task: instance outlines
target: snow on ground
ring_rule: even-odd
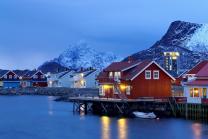
[[[208,24],[204,24],[203,26],[196,30],[196,31],[191,37],[189,41],[187,43],[186,47],[193,51],[207,52],[208,50]]]

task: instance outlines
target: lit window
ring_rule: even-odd
[[[113,72],[109,72],[109,77],[112,78],[113,76]]]
[[[190,91],[190,97],[194,97],[192,98],[196,97],[199,97],[199,89],[197,88],[191,88]]]
[[[146,70],[145,73],[145,79],[151,79],[151,71],[150,70]]]
[[[129,95],[130,95],[131,91],[131,86],[126,86],[126,94]]]
[[[153,74],[153,79],[159,79],[159,71],[154,71]]]
[[[104,87],[105,86],[101,85],[99,87],[99,95],[104,96]]]
[[[203,88],[203,98],[207,98],[207,88]]]
[[[114,75],[115,78],[120,78],[121,76],[121,72],[115,72]]]

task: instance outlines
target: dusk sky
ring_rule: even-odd
[[[55,58],[71,44],[83,40],[87,42],[94,48],[100,51],[111,51],[123,57],[149,47],[158,40],[159,40],[166,31],[170,23],[175,20],[181,20],[198,23],[208,23],[208,7],[207,9],[208,1],[206,0],[0,0],[0,68],[7,69],[22,69],[27,68],[32,69],[37,67],[46,61]]]

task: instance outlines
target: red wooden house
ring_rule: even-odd
[[[29,71],[25,74],[23,75],[21,85],[23,87],[46,87],[48,86],[47,81],[47,77],[40,71],[32,70],[34,71]]]
[[[111,98],[117,98],[121,99],[125,98],[132,99],[136,99],[144,97],[162,98],[167,97],[171,97],[172,95],[171,85],[175,80],[175,78],[173,77],[154,61],[136,61],[132,62],[130,61],[128,62],[117,62],[113,63],[105,69],[100,73],[97,79],[99,83],[99,93],[100,97]]]

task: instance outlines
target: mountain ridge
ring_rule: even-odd
[[[169,51],[178,51],[180,54],[180,64],[179,62],[180,69],[179,73],[183,73],[184,71],[188,70],[194,66],[196,64],[201,61],[205,59],[208,59],[208,56],[207,51],[203,51],[208,49],[208,43],[206,45],[201,46],[201,50],[197,49],[200,48],[198,44],[196,42],[196,44],[192,46],[188,45],[191,40],[192,42],[193,36],[197,33],[199,33],[204,24],[199,24],[182,21],[175,21],[170,24],[170,25],[167,31],[162,37],[162,38],[155,43],[149,48],[145,50],[140,51],[131,55],[132,59],[137,60],[143,60],[145,59],[154,60],[160,64],[160,65],[164,66],[164,60],[163,53]],[[124,59],[124,61],[128,61],[128,57]],[[207,42],[208,42],[208,38],[207,37]],[[208,29],[207,27],[207,31],[208,33]]]

